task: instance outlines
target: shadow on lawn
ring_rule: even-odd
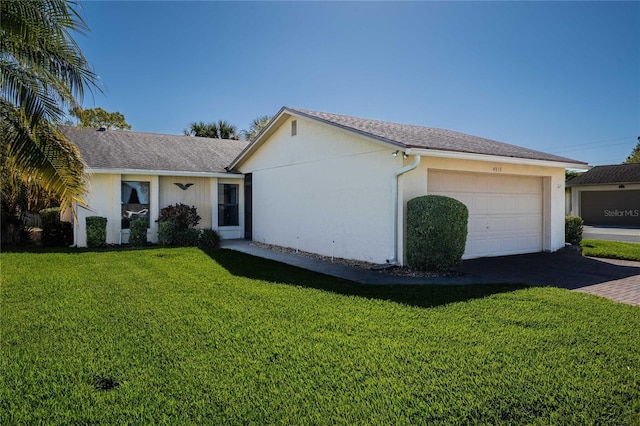
[[[510,292],[529,287],[525,285],[511,284],[451,285],[363,285],[310,271],[278,262],[253,256],[235,251],[223,250],[203,250],[206,254],[232,274],[237,276],[322,290],[348,296],[356,296],[391,301],[417,307],[432,307],[489,296],[497,293]]]

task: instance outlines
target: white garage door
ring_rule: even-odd
[[[428,170],[428,193],[449,196],[462,202],[469,208],[469,218],[467,244],[463,258],[467,259],[472,258],[538,252],[542,251],[543,222],[542,179],[537,177],[474,173],[462,173],[446,171]]]

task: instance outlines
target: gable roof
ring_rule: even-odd
[[[574,178],[567,182],[567,186],[602,184],[640,183],[640,163],[633,163],[631,164],[608,165],[596,166],[581,175]]]
[[[89,167],[95,171],[102,169],[112,169],[144,171],[160,171],[186,173],[227,173],[226,167],[247,145],[246,141],[217,139],[198,137],[146,133],[123,130],[99,130],[92,128],[84,128],[64,126],[61,131],[79,148],[83,158]]]
[[[449,130],[381,121],[307,110],[298,108],[283,107],[270,123],[241,154],[232,164],[233,168],[255,150],[269,133],[269,128],[276,126],[283,115],[303,117],[320,122],[384,142],[393,146],[404,149],[410,148],[446,152],[476,154],[534,160],[548,161],[561,163],[587,166],[587,163],[555,155],[475,136]]]

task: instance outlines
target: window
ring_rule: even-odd
[[[294,120],[292,121],[291,122],[291,136],[296,136],[297,134],[297,122],[298,121]]]
[[[218,226],[239,226],[238,201],[238,197],[239,185],[235,184],[218,184]]]
[[[149,211],[149,182],[121,181],[121,229],[130,229],[130,221],[136,219],[144,219],[147,223],[147,228],[149,228],[149,220],[150,216]]]

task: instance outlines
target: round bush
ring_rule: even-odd
[[[408,265],[417,269],[435,271],[447,271],[460,262],[465,248],[467,236],[468,210],[464,204],[452,198],[438,195],[428,195],[412,199],[407,204],[407,236],[406,240]]]
[[[578,245],[581,243],[583,235],[583,226],[584,222],[580,217],[574,216],[566,216],[565,221],[565,241],[573,245]]]

